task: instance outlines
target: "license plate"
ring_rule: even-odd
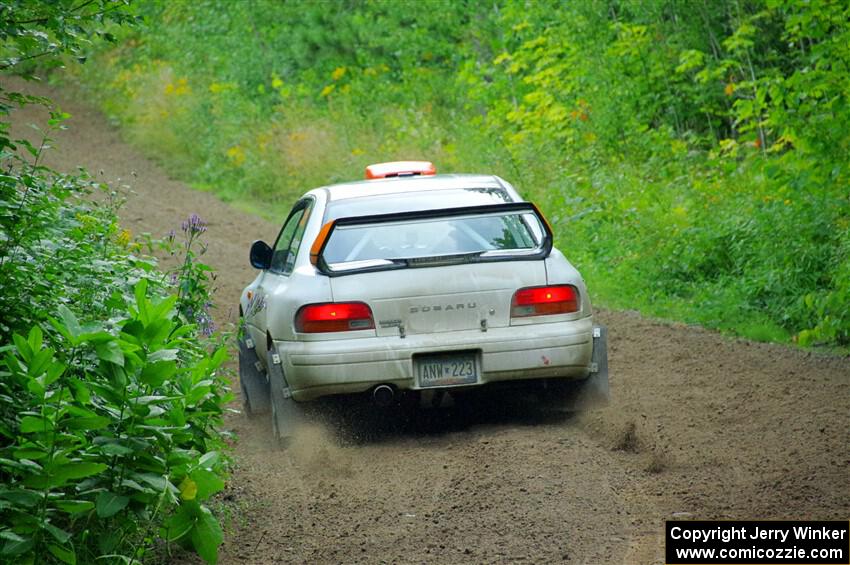
[[[477,383],[479,379],[479,371],[475,353],[452,353],[454,354],[430,355],[419,356],[415,358],[414,366],[420,388],[439,387],[473,384]]]

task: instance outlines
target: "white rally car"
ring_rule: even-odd
[[[261,241],[253,243],[249,258],[260,273],[242,293],[239,311],[243,322],[239,340],[240,378],[245,410],[250,415],[271,411],[276,437],[289,437],[300,420],[305,403],[331,395],[368,395],[378,404],[391,404],[406,396],[441,400],[446,392],[459,398],[470,391],[508,384],[536,390],[544,397],[563,395],[566,389],[577,389],[583,395],[606,401],[608,394],[606,331],[593,323],[591,306],[582,276],[553,245],[550,227],[534,204],[523,201],[515,189],[501,178],[487,175],[437,175],[431,162],[380,163],[367,168],[367,180],[328,186],[309,191],[294,205],[272,247]]]

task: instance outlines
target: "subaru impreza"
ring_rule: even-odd
[[[496,387],[515,387],[534,391],[542,398],[583,397],[605,401],[608,396],[606,328],[595,324],[589,296],[581,275],[553,243],[553,232],[539,209],[499,176],[437,173],[430,162],[406,161],[367,166],[366,180],[321,187],[307,192],[294,204],[272,246],[259,240],[250,249],[250,262],[260,273],[244,290],[240,299],[239,372],[245,412],[251,416],[270,412],[276,438],[291,437],[303,417],[304,407],[327,396],[360,396],[383,406],[411,398],[437,405],[447,396],[458,398]]]

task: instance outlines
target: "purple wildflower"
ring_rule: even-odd
[[[191,235],[205,233],[207,224],[196,213],[191,214],[187,220],[183,221],[181,227],[184,232]]]
[[[211,336],[216,330],[216,326],[207,309],[205,308],[197,315],[196,321],[202,334],[207,337]]]
[[[201,330],[203,336],[208,337],[214,334],[217,328],[214,322],[210,319],[206,324],[202,325]]]

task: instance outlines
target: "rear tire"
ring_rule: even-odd
[[[273,433],[281,447],[285,447],[292,439],[299,429],[307,420],[306,411],[304,405],[294,400],[289,393],[289,389],[279,357],[275,363],[276,350],[272,347],[268,354],[269,381],[271,396],[271,408]]]
[[[269,384],[265,374],[261,370],[255,347],[248,347],[252,343],[244,337],[238,340],[239,356],[239,378],[243,399],[243,411],[250,419],[259,415],[268,413],[270,409],[270,395]]]

